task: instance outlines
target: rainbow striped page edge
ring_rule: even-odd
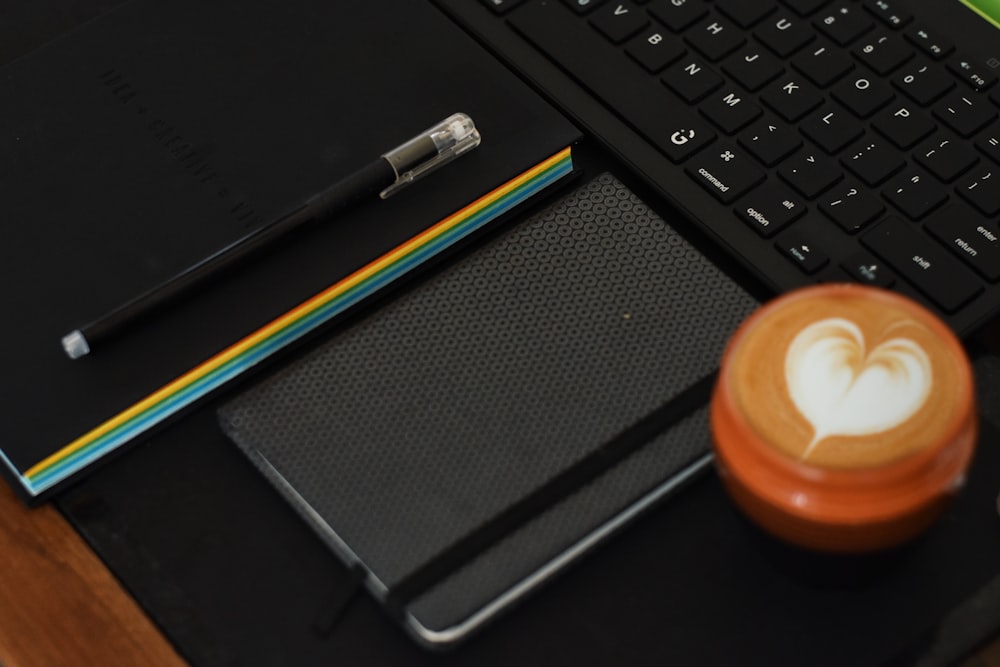
[[[0,455],[32,496],[36,496],[82,470],[102,457],[131,441],[214,391],[279,350],[334,318],[345,310],[401,277],[420,264],[533,196],[573,171],[571,149],[567,147],[554,155],[441,221],[279,317],[73,441],[21,474],[0,451]]]

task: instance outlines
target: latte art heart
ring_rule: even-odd
[[[804,461],[823,439],[833,436],[870,436],[901,425],[914,415],[926,402],[932,386],[932,372],[930,359],[922,347],[910,338],[890,338],[867,353],[863,332],[854,322],[841,318],[829,318],[809,325],[796,335],[785,355],[785,376],[790,397],[798,410],[813,428],[813,438],[800,458]]]

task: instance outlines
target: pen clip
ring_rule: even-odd
[[[396,176],[395,182],[381,192],[379,197],[386,199],[397,191],[479,145],[481,141],[481,137],[472,120],[468,115],[458,112],[401,145],[381,155],[392,167]]]

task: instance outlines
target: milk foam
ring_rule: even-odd
[[[868,353],[863,332],[854,322],[843,318],[829,318],[811,324],[798,333],[788,348],[785,358],[785,376],[790,397],[801,414],[813,427],[813,437],[800,459],[805,460],[823,439],[832,436],[870,436],[896,427],[911,418],[926,402],[931,390],[933,378],[930,359],[922,347],[910,338],[896,337],[881,343]]]

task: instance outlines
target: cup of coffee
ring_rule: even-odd
[[[973,379],[969,358],[954,333],[928,309],[899,294],[865,286],[832,284],[801,289],[774,300],[750,316],[733,335],[725,351],[711,405],[711,425],[717,465],[728,492],[747,515],[768,532],[800,546],[834,552],[860,552],[886,548],[907,541],[928,527],[961,487],[974,450],[978,426]]]

